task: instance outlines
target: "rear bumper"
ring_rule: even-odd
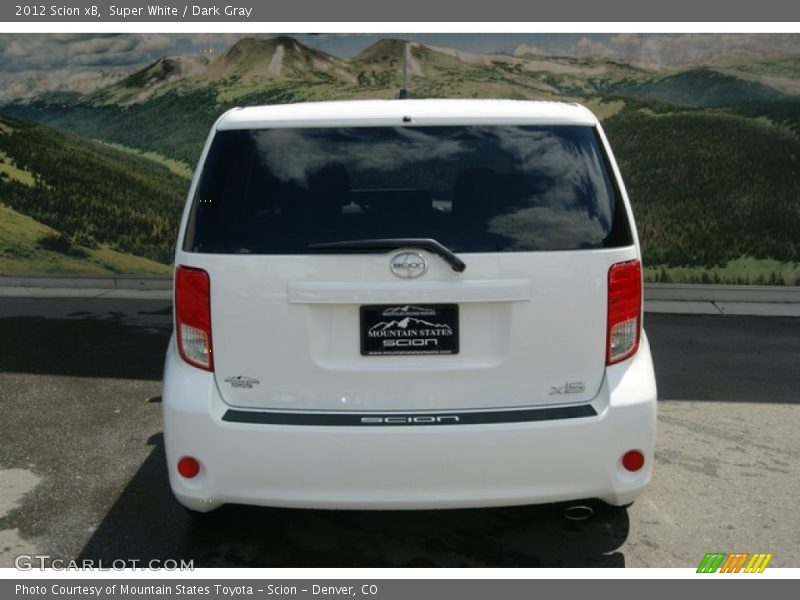
[[[651,477],[656,418],[656,389],[649,347],[645,337],[635,357],[608,369],[600,392],[592,403],[596,416],[508,423],[404,426],[315,426],[233,422],[222,420],[229,407],[220,398],[212,374],[188,366],[178,358],[171,343],[167,356],[163,395],[164,432],[170,484],[179,502],[194,510],[207,511],[225,503],[304,508],[383,509],[463,508],[529,504],[597,498],[615,506],[630,503],[643,492]],[[177,474],[175,466],[179,458],[188,455],[201,461],[200,475],[188,481]],[[645,467],[631,474],[621,466],[621,456],[632,448],[645,454]]]

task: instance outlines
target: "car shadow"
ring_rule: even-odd
[[[629,535],[628,511],[594,503],[595,515],[586,521],[571,521],[563,518],[564,504],[528,507],[425,511],[336,511],[280,509],[228,505],[205,515],[188,513],[174,499],[168,485],[162,434],[149,439],[154,448],[84,547],[79,558],[101,560],[107,564],[115,560],[136,558],[142,561],[174,559],[193,560],[196,567],[625,567],[624,555],[619,550]]]
[[[650,341],[660,400],[700,400],[766,403],[800,403],[800,327],[800,319],[784,317],[648,314],[644,317],[644,326]]]
[[[157,320],[143,312],[129,315],[118,312],[107,312],[99,314],[84,314],[72,313],[65,317],[21,316],[0,319],[0,336],[4,346],[15,351],[0,353],[0,372],[159,381],[163,374],[164,357],[171,332],[171,314]],[[141,321],[133,321],[133,317],[139,317]]]

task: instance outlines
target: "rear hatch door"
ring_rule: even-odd
[[[209,152],[190,219],[182,261],[208,271],[211,283],[212,331],[216,381],[225,403],[242,408],[330,411],[438,411],[530,407],[588,402],[597,394],[605,371],[607,272],[613,263],[636,258],[636,251],[594,129],[586,126],[472,126],[236,130],[219,132]],[[416,239],[435,239],[466,265],[462,272],[448,255]],[[381,239],[385,244],[358,244]]]

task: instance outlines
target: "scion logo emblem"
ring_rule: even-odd
[[[401,278],[408,279],[420,277],[426,273],[428,266],[427,261],[422,254],[411,252],[406,252],[395,255],[390,262],[390,268],[393,274]]]

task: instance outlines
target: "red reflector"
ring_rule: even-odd
[[[198,461],[191,457],[182,457],[178,462],[177,467],[178,473],[183,477],[189,479],[193,478],[200,472],[200,465]]]
[[[606,355],[606,364],[610,365],[621,361],[633,355],[638,349],[641,325],[642,285],[641,265],[638,259],[612,265],[608,274],[608,307]]]
[[[212,343],[211,338],[210,283],[208,274],[202,269],[180,266],[175,269],[175,298],[176,336],[179,353],[186,362],[202,369],[213,371]]]
[[[630,450],[623,455],[622,460],[623,467],[627,470],[633,472],[640,470],[644,464],[644,456],[639,450]]]

